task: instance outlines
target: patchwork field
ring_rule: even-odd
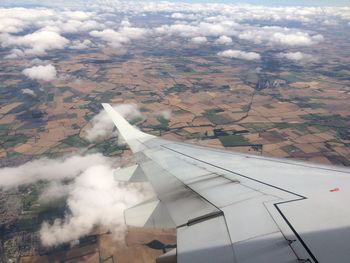
[[[161,4],[162,11],[155,10],[153,4],[138,10],[133,9],[139,1],[116,1],[133,5],[123,11],[104,6],[114,1],[103,1],[102,10],[96,7],[89,11],[69,12],[65,9],[29,9],[28,14],[37,14],[28,20],[12,14],[26,9],[0,10],[8,23],[17,23],[11,27],[0,27],[0,168],[13,168],[38,159],[44,160],[41,166],[58,157],[103,153],[100,158],[113,157],[113,170],[120,164],[125,164],[132,154],[102,113],[101,103],[109,103],[123,111],[129,121],[145,132],[167,139],[252,154],[287,158],[330,165],[350,166],[350,50],[349,9],[323,8],[290,9],[255,6],[226,6],[221,10],[220,5],[194,6]],[[15,262],[29,263],[40,262],[101,262],[105,263],[126,262],[153,262],[156,257],[176,246],[176,229],[143,229],[129,228],[124,241],[115,241],[108,229],[101,230],[93,224],[94,230],[74,241],[49,247],[42,244],[39,233],[44,221],[53,224],[56,218],[65,218],[72,213],[68,199],[76,192],[70,188],[75,179],[66,177],[60,184],[67,191],[53,201],[43,204],[40,199],[45,189],[51,189],[50,178],[52,169],[43,176],[8,189],[0,184],[0,263]],[[53,42],[49,37],[32,38],[43,32],[55,37]],[[55,76],[48,78],[49,73],[42,70],[53,67]],[[27,180],[27,168],[21,170]],[[36,74],[28,74],[34,67]],[[84,169],[75,172],[80,176]]]

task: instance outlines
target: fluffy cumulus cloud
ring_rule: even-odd
[[[170,36],[173,35],[178,35],[182,37],[194,37],[199,34],[197,32],[197,27],[195,26],[190,25],[186,24],[174,24],[172,25],[163,25],[155,28],[154,31],[157,34],[162,35],[166,35]]]
[[[5,33],[16,33],[20,31],[24,28],[25,25],[23,21],[19,19],[8,17],[10,18],[5,17],[0,19],[0,32]]]
[[[124,26],[117,31],[113,29],[105,29],[101,31],[97,31],[95,30],[91,32],[90,31],[90,36],[101,39],[102,40],[106,42],[111,46],[116,48],[120,48],[124,46],[126,44],[130,44],[131,40],[135,40],[143,38],[147,33],[147,30],[143,28],[139,28],[126,26],[125,28]]]
[[[59,21],[52,23],[43,27],[43,30],[48,30],[53,31],[59,33],[76,33],[80,32],[89,31],[101,27],[97,22],[92,20],[88,21],[70,20],[63,22]]]
[[[69,47],[72,49],[76,49],[80,50],[81,49],[85,49],[89,48],[93,45],[91,41],[88,39],[86,39],[82,41],[78,40],[73,41],[71,46]]]
[[[234,58],[239,59],[252,61],[256,60],[260,60],[261,58],[260,54],[259,54],[255,52],[247,52],[239,50],[235,50],[229,49],[218,53],[219,56],[229,58]]]
[[[79,239],[80,237],[90,233],[93,228],[97,226],[110,230],[116,239],[123,240],[126,228],[124,221],[124,210],[144,200],[145,196],[149,195],[149,190],[140,184],[128,185],[116,181],[114,177],[114,169],[108,166],[98,165],[93,165],[87,169],[75,179],[74,183],[71,187],[70,194],[67,201],[70,213],[66,215],[64,219],[56,219],[52,225],[48,223],[44,223],[40,231],[42,243],[47,246],[55,245]]]
[[[173,13],[171,16],[171,18],[181,20],[198,20],[196,19],[200,18],[200,14],[196,14],[190,13],[192,14],[184,13],[180,13],[176,12],[178,13]]]
[[[216,39],[215,43],[219,45],[228,45],[232,43],[232,38],[231,38],[227,36],[223,35],[224,36],[221,36],[217,39]]]
[[[191,39],[191,43],[192,42],[196,44],[204,44],[207,42],[207,38],[205,37],[198,36],[200,37],[195,37]]]
[[[255,28],[250,28],[238,34],[238,38],[249,41],[254,43],[259,44],[265,43],[273,45],[290,46],[308,46],[320,43],[324,40],[323,36],[320,34],[309,34],[309,33],[287,28],[277,27],[278,26]]]
[[[178,35],[184,37],[196,37],[200,36],[209,37],[207,36],[217,37],[224,34],[233,34],[233,28],[237,25],[235,22],[231,21],[211,22],[211,23],[200,21],[201,22],[196,22],[189,24],[183,22],[170,25],[163,25],[154,29],[155,32],[161,35]]]
[[[14,59],[22,57],[26,56],[25,55],[25,54],[22,50],[15,48],[16,49],[12,49],[9,54],[4,57],[6,59]],[[1,39],[1,35],[0,37]]]
[[[93,155],[79,156],[69,156],[59,159],[49,159],[45,158],[29,162],[19,167],[3,168],[0,169],[0,187],[5,188],[11,188],[20,185],[30,184],[40,180],[44,180],[48,178],[53,181],[57,181],[69,178],[73,178],[87,168],[93,165],[110,165],[111,161],[100,154],[91,154]]]
[[[101,112],[94,117],[91,121],[92,125],[91,129],[87,130],[86,137],[89,141],[94,141],[109,135],[111,135],[114,127],[114,125],[110,118],[104,110],[101,111]],[[122,104],[120,105],[113,106],[113,108],[126,118],[131,119],[140,118],[142,117],[141,113],[135,104]]]
[[[36,96],[35,92],[31,89],[26,88],[21,90],[22,94],[26,94],[34,97]]]
[[[55,67],[52,65],[50,64],[45,66],[39,65],[41,66],[35,66],[28,68],[24,69],[22,72],[24,75],[31,79],[38,80],[50,81],[55,79],[57,74]]]
[[[58,49],[63,49],[69,42],[69,40],[55,32],[43,30],[44,31],[38,31],[22,36],[14,36],[7,34],[0,34],[0,40],[2,47],[17,47],[23,49],[23,54],[34,55],[44,55],[48,51]]]
[[[332,18],[341,20],[350,21],[350,11],[349,7],[334,7],[330,6],[321,8],[319,7],[312,7],[292,6],[278,7],[255,5],[223,4],[211,3],[189,3],[181,2],[159,1],[134,1],[112,0],[107,1],[99,0],[96,2],[109,10],[127,12],[131,12],[139,14],[163,12],[171,13],[170,17],[177,20],[188,20],[211,19],[213,16],[220,15],[221,19],[232,18],[236,21],[243,22],[250,20],[259,21],[271,21],[275,22],[288,21],[296,21],[305,24],[319,24],[319,22]]]
[[[159,40],[167,36],[175,43],[178,38],[184,38],[198,44],[229,45],[236,40],[266,46],[291,47],[299,47],[316,45],[324,41],[324,36],[318,31],[316,26],[329,27],[350,23],[350,9],[346,7],[326,7],[322,8],[310,7],[267,7],[254,5],[189,3],[153,1],[126,1],[114,0],[104,1],[91,3],[77,4],[81,11],[72,11],[68,9],[57,8],[0,8],[0,46],[9,49],[5,59],[15,59],[27,56],[38,56],[45,55],[52,51],[66,48],[77,49],[84,49],[92,47],[104,47],[108,45],[116,49],[121,54],[126,52],[130,43],[149,37]],[[141,24],[132,20],[134,15],[144,16],[156,14],[166,18],[162,22]],[[316,30],[315,32],[305,29],[301,26],[297,28],[286,27],[290,21],[303,25],[312,25]],[[269,26],[261,25],[267,21],[271,22]],[[133,22],[138,23],[137,26],[133,26]]]
[[[207,21],[196,21],[189,24],[185,22],[181,22],[170,25],[163,25],[154,29],[154,32],[159,35],[165,35],[169,36],[174,35],[182,37],[189,37],[193,38],[204,37],[220,37],[214,42],[217,44],[230,44],[234,38],[257,44],[284,46],[308,46],[317,44],[323,41],[324,37],[320,34],[307,32],[300,30],[276,26],[263,26],[240,24],[227,18],[222,18],[222,16],[215,16],[210,19],[204,19]]]
[[[121,47],[125,44],[129,43],[131,41],[130,40],[127,36],[123,35],[119,32],[116,31],[112,29],[106,29],[102,31],[94,31],[90,32],[90,34],[92,37],[99,38],[103,40],[113,47]]]
[[[283,58],[294,61],[299,62],[305,62],[314,60],[314,57],[312,55],[303,53],[301,52],[289,52],[285,53],[278,53],[277,57]]]
[[[32,26],[37,22],[42,21],[54,19],[56,12],[51,9],[40,9],[18,8],[0,8],[0,33],[18,33]]]
[[[73,241],[77,240],[81,237],[87,235],[96,227],[100,227],[110,230],[116,238],[123,239],[126,228],[124,221],[123,213],[125,209],[138,203],[153,194],[148,185],[140,184],[129,184],[117,182],[115,178],[118,174],[116,165],[117,161],[99,154],[91,154],[89,155],[82,155],[68,156],[57,159],[38,159],[17,167],[7,168],[0,169],[0,188],[8,189],[22,185],[34,183],[38,181],[44,181],[48,182],[47,187],[43,187],[38,201],[43,203],[55,200],[59,198],[67,198],[67,202],[68,210],[64,218],[57,219],[51,224],[45,221],[41,227],[40,234],[42,243],[46,246],[51,246]]]
[[[71,11],[61,11],[58,9],[36,8],[0,8],[0,44],[2,47],[9,48],[13,47],[12,51],[5,57],[11,59],[26,56],[24,55],[34,56],[47,54],[48,51],[66,48],[71,43],[68,38],[63,36],[63,34],[81,33],[104,28],[104,23],[94,20],[95,12]],[[24,34],[27,30],[32,33]],[[77,47],[76,42],[72,46]]]
[[[32,27],[37,28],[50,28],[58,32],[80,32],[98,27],[98,23],[93,18],[95,14],[94,12],[75,11],[61,11],[58,9],[36,8],[0,8],[0,33],[18,33]]]
[[[50,180],[47,186],[43,187],[42,191],[39,196],[38,201],[42,204],[49,203],[62,198],[66,198],[70,193],[73,189],[73,185],[72,184],[56,180]]]
[[[67,17],[71,19],[76,19],[74,20],[82,21],[87,20],[93,16],[94,14],[93,12],[75,11],[64,11],[62,14]]]

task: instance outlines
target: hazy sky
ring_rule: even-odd
[[[333,1],[327,0],[208,0],[167,0],[170,2],[177,2],[200,3],[245,3],[263,5],[275,5],[279,6],[283,5],[284,6],[289,5],[296,6],[294,5],[311,6],[350,6],[350,0],[331,0]],[[51,5],[53,4],[52,1],[44,0],[0,0],[0,5]],[[91,0],[84,0],[86,1],[78,0],[73,1],[65,0],[58,1],[63,5],[67,4],[68,5],[73,5],[79,3],[89,2]],[[143,0],[146,1],[156,1],[160,2],[160,0]],[[99,3],[104,1],[109,2],[109,0],[100,0]],[[128,0],[131,1],[140,1],[138,0]],[[56,2],[54,5],[58,5]]]
[[[346,6],[350,6],[350,0],[313,0],[280,0],[213,0],[209,1],[203,0],[189,0],[185,1],[177,0],[172,0],[172,2],[190,2],[209,3],[213,2],[222,3],[246,3],[264,5],[301,5],[306,6],[304,5],[311,6],[332,6],[337,5]]]

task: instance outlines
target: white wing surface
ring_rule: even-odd
[[[177,228],[177,262],[242,262],[246,263],[265,262],[329,262],[346,263],[350,262],[350,210],[347,203],[350,199],[350,169],[317,165],[280,159],[234,153],[182,143],[168,141],[141,132],[133,127],[107,104],[103,104],[123,137],[130,146],[137,157],[140,166],[155,190],[158,198]]]

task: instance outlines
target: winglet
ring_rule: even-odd
[[[140,150],[143,143],[144,142],[150,139],[155,138],[155,136],[148,134],[142,132],[134,127],[119,114],[110,104],[104,103],[102,105],[104,109],[112,120],[117,128],[120,134],[126,142],[129,145],[133,152],[136,152]]]

